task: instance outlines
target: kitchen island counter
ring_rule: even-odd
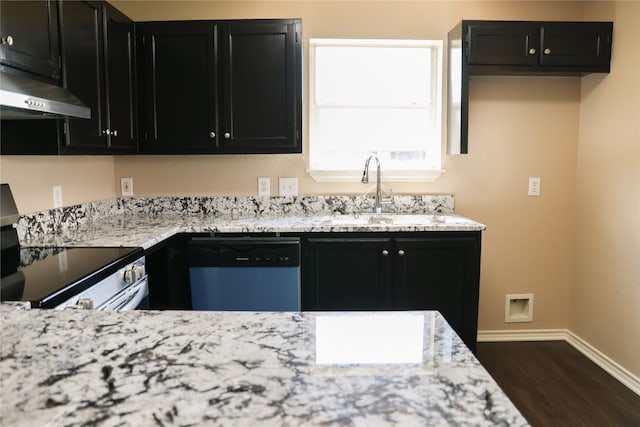
[[[294,425],[456,425],[519,426],[528,424],[498,386],[437,312],[315,313],[240,313],[164,311],[125,312],[18,310],[6,304],[0,309],[2,317],[0,371],[2,394],[0,425],[42,426],[119,425]]]

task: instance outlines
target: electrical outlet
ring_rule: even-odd
[[[279,178],[279,196],[298,196],[298,178]]]
[[[124,196],[133,196],[133,179],[131,178],[121,178],[121,195]]]
[[[62,187],[60,186],[53,186],[53,207],[55,208],[59,208],[63,206],[62,191]]]
[[[268,177],[258,177],[258,196],[265,197],[271,196],[270,195],[270,178]]]
[[[540,196],[541,190],[541,178],[537,177],[530,177],[529,179],[528,196]]]

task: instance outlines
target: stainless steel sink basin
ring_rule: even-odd
[[[377,224],[382,225],[425,225],[437,223],[444,223],[445,221],[437,215],[425,214],[386,214],[365,213],[361,214],[352,214],[334,215],[323,217],[324,224],[339,225],[373,225]]]

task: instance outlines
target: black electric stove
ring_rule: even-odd
[[[2,258],[0,300],[5,301],[29,301],[32,308],[53,308],[99,283],[115,272],[142,257],[144,251],[140,248],[118,247],[79,247],[67,248],[55,247],[27,248],[21,247],[18,256],[11,259]]]
[[[139,304],[148,304],[148,289],[146,278],[144,252],[141,248],[125,247],[20,247],[16,227],[19,217],[15,202],[8,184],[1,184],[0,216],[1,246],[0,285],[0,301],[29,301],[32,308],[90,308],[116,310],[136,308]]]

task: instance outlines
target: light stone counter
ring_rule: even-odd
[[[451,195],[395,196],[392,204],[383,206],[388,213],[378,215],[356,213],[371,212],[372,198],[359,196],[320,196],[260,198],[250,197],[176,197],[112,199],[40,212],[22,216],[17,227],[22,246],[127,246],[148,248],[179,232],[252,233],[384,232],[457,231],[483,231],[485,225],[453,213],[454,199]]]
[[[0,405],[0,425],[5,426],[271,426],[303,426],[326,425],[357,426],[524,426],[528,423],[437,312],[365,313],[238,313],[161,311],[123,312],[19,310],[4,304],[0,309],[2,321],[0,367],[2,398]],[[331,339],[343,339],[332,346]],[[395,351],[406,346],[406,352]],[[357,357],[368,359],[364,364]]]
[[[138,214],[122,214],[104,218],[95,219],[61,231],[23,240],[23,246],[125,246],[149,248],[175,234],[181,232],[248,233],[311,233],[334,232],[405,232],[428,231],[482,231],[485,225],[455,214],[383,215],[381,223],[369,223],[365,221],[371,216],[344,215],[342,220],[340,215],[296,216],[270,217],[266,216],[232,219],[224,216],[188,215],[170,213],[161,215]],[[395,223],[384,222],[396,219]]]

